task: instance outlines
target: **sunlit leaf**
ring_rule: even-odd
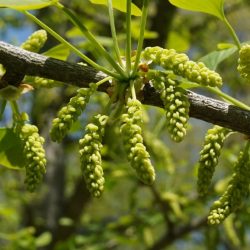
[[[132,20],[131,25],[131,34],[134,39],[138,39],[140,35],[140,27],[141,23],[140,20],[136,19],[134,20]],[[158,33],[157,32],[148,30],[144,30],[144,38],[147,39],[156,39],[158,37]],[[126,39],[126,36],[125,37]]]
[[[57,0],[0,0],[0,7],[5,7],[14,9],[19,10],[29,10],[40,9],[54,4],[59,1]]]
[[[236,46],[234,45],[236,44],[228,43],[221,43],[217,44],[218,51],[219,50],[223,50],[228,49]]]
[[[121,1],[113,0],[113,8],[114,8],[123,12],[126,12],[126,1],[122,0]],[[136,5],[132,4],[131,7],[131,14],[135,16],[141,16],[141,11]],[[98,4],[107,5],[107,0],[90,0],[90,2],[94,4]]]
[[[24,166],[25,162],[21,145],[21,141],[19,137],[14,133],[13,129],[5,128],[0,128],[0,165],[1,165],[8,168],[17,169]]]
[[[51,242],[52,238],[51,233],[47,232],[45,232],[43,233],[36,238],[36,243],[35,241],[36,247],[42,247],[46,246]]]
[[[184,52],[188,50],[190,46],[189,34],[181,34],[181,32],[177,31],[171,31],[168,36],[168,39],[166,44],[168,48],[170,48],[174,49],[178,52]]]
[[[43,53],[46,56],[54,58],[61,60],[66,60],[68,57],[70,53],[70,49],[65,45],[64,44],[60,44],[58,45],[53,47],[47,51]]]
[[[235,45],[234,47],[227,49],[222,50],[214,51],[199,59],[199,61],[203,62],[208,68],[212,70],[216,70],[217,66],[223,61],[232,55],[237,51],[237,47]]]
[[[223,20],[224,16],[223,6],[224,4],[224,0],[169,0],[170,3],[177,7],[187,10],[201,12],[207,13],[215,16],[222,20]]]

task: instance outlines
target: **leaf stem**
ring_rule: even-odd
[[[114,18],[113,8],[112,4],[112,0],[107,0],[108,5],[109,17],[111,31],[114,47],[116,55],[118,62],[119,63],[121,67],[123,67],[123,63],[121,59],[121,55],[120,52],[117,38],[115,25]]]
[[[134,82],[132,79],[130,82],[130,88],[133,101],[134,100],[138,99],[136,97],[136,93],[135,89]]]
[[[126,69],[128,76],[130,75],[131,65],[131,0],[127,0],[126,18]]]
[[[96,39],[92,33],[82,24],[76,15],[73,11],[67,8],[60,4],[56,5],[56,6],[66,14],[70,20],[75,26],[79,28],[84,35],[92,44],[98,51],[116,71],[121,77],[125,77],[126,79],[126,75],[125,73],[119,64],[117,64],[115,60],[112,57],[105,49]]]
[[[214,93],[219,96],[226,100],[230,103],[243,109],[250,111],[250,107],[249,106],[234,98],[230,96],[223,92],[219,89],[218,88],[205,86],[204,88],[205,88],[211,92]]]
[[[147,16],[148,10],[149,0],[143,0],[142,17],[141,16],[140,33],[138,43],[136,54],[136,56],[135,63],[134,63],[132,75],[134,76],[136,73],[138,66],[142,50],[143,46],[144,36],[144,34],[146,26]]]
[[[13,119],[14,121],[18,121],[20,114],[18,106],[16,101],[10,101],[10,103],[13,115]]]
[[[112,78],[113,77],[109,76],[105,78],[96,83],[97,86],[99,86],[104,83],[112,79]]]
[[[40,26],[44,29],[60,42],[65,45],[73,51],[81,58],[86,62],[98,70],[99,70],[105,73],[110,76],[118,78],[120,77],[120,75],[115,73],[96,63],[89,58],[85,55],[79,50],[74,46],[68,42],[62,37],[48,26],[40,20],[33,15],[27,11],[22,11],[22,13],[29,17],[29,18]]]
[[[240,51],[241,45],[241,44],[233,28],[229,22],[228,21],[225,15],[223,13],[223,21],[227,27],[234,41],[234,42]]]

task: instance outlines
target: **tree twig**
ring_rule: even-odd
[[[207,225],[207,217],[203,217],[196,220],[191,221],[184,225],[177,228],[170,234],[168,232],[159,239],[154,245],[149,248],[149,250],[159,250],[165,248],[170,245],[176,240],[179,239],[185,235],[189,233],[199,229]]]
[[[91,67],[63,61],[51,58],[38,54],[27,51],[4,42],[0,41],[0,64],[3,64],[7,71],[11,71],[15,72],[14,76],[19,72],[24,75],[38,76],[55,80],[81,87],[88,87],[89,83],[99,81],[106,76],[104,73],[98,71]],[[224,102],[188,91],[187,93],[190,103],[190,116],[211,123],[223,126],[247,135],[250,136],[250,112]],[[163,107],[162,103],[157,92],[149,84],[145,86],[142,92],[143,97],[142,101],[144,104]],[[99,90],[106,92],[109,86],[109,82],[100,86]],[[3,76],[0,82],[0,86],[6,86],[6,80]]]

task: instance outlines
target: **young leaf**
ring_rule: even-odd
[[[51,48],[42,54],[46,55],[45,56],[54,58],[62,60],[66,60],[68,57],[70,53],[70,49],[65,45],[64,44],[61,44],[57,45]]]
[[[216,51],[214,51],[210,53],[199,59],[199,61],[204,63],[208,68],[212,70],[216,70],[217,66],[223,61],[229,57],[237,51],[237,47],[235,45],[234,47],[227,49]]]
[[[126,12],[126,1],[122,0],[122,1],[113,0],[113,8],[114,8],[123,12]],[[136,5],[132,3],[131,8],[132,6],[131,10],[131,14],[135,16],[141,16],[141,11]],[[98,4],[107,5],[107,0],[90,0],[90,2],[94,4]]]
[[[215,16],[222,20],[224,19],[224,12],[223,10],[224,0],[187,0],[169,0],[169,2],[175,6],[186,10],[202,12],[210,14]]]
[[[5,128],[0,128],[0,165],[1,165],[8,168],[17,169],[21,167],[24,167],[25,163],[24,157],[23,156],[23,152],[20,138],[14,133],[13,129]]]
[[[59,1],[57,0],[21,0],[23,1],[17,0],[0,0],[0,7],[5,7],[14,9],[19,10],[29,10],[40,9],[54,4]]]

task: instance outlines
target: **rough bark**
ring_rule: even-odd
[[[92,67],[79,65],[74,63],[62,61],[26,51],[22,49],[0,41],[0,64],[3,64],[8,72],[11,71],[13,76],[19,75],[18,81],[20,78],[20,74],[25,75],[38,76],[47,78],[82,87],[88,87],[89,82],[95,82],[99,81],[105,77],[105,74],[96,70]],[[223,126],[250,136],[250,112],[224,102],[188,91],[187,93],[190,103],[190,116],[211,123]],[[163,106],[158,93],[153,88],[146,84],[142,93],[143,98],[142,102],[145,104],[161,107]],[[4,75],[0,81],[0,88],[6,86],[6,79]],[[107,84],[102,84],[99,90],[106,92],[109,85]],[[13,80],[12,82],[8,74],[8,80],[16,85],[18,84]]]

